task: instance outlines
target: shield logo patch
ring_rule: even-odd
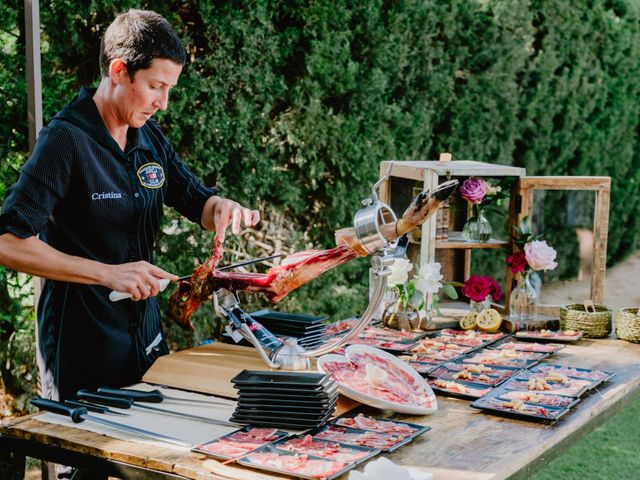
[[[142,166],[138,169],[137,174],[141,184],[147,188],[155,189],[160,187],[164,184],[165,178],[164,171],[161,165],[154,163],[149,163]]]

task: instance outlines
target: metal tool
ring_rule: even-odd
[[[230,265],[216,269],[219,271],[224,271],[240,267],[263,262],[281,257],[283,254],[277,254],[275,255],[267,256],[240,262]],[[113,290],[109,295],[109,300],[113,302],[131,298],[131,293],[117,291]],[[159,287],[161,292],[165,290],[171,281],[163,278],[158,280]],[[185,276],[179,277],[177,281],[183,281],[192,278],[190,274]]]
[[[71,400],[65,400],[64,404],[73,408],[86,408],[90,412],[101,413],[105,413],[117,415],[122,416],[130,416],[128,413],[120,412],[111,409],[105,406],[88,402],[75,401]]]
[[[192,448],[191,444],[173,437],[142,429],[92,415],[89,414],[86,407],[79,407],[75,408],[56,401],[39,398],[35,398],[30,401],[32,405],[42,410],[46,410],[56,414],[65,415],[71,418],[74,423],[80,423],[87,420],[105,425],[114,428],[130,432],[157,440],[169,443],[183,447]]]
[[[178,401],[192,403],[218,405],[228,405],[228,402],[210,400],[181,398],[167,395],[157,389],[149,391],[130,389],[123,389],[107,387],[99,387],[97,392],[111,396],[120,397],[131,398],[135,401],[139,402],[160,403],[164,400]]]
[[[233,427],[240,427],[241,425],[227,421],[210,418],[167,409],[149,406],[135,403],[134,399],[130,397],[118,397],[95,393],[84,390],[77,391],[78,398],[103,405],[107,405],[112,407],[125,409],[134,408],[158,412],[189,419],[212,424]]]

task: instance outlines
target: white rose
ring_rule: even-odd
[[[418,274],[414,279],[415,288],[424,294],[429,293],[437,293],[442,286],[441,279],[442,281],[443,276],[440,271],[441,267],[440,263],[435,262],[422,265],[419,270]]]
[[[402,258],[395,258],[394,263],[390,266],[391,274],[388,278],[387,282],[389,286],[403,285],[407,282],[409,273],[413,269],[413,265],[408,259]]]
[[[552,270],[556,268],[557,264],[555,261],[557,254],[555,250],[544,241],[539,241],[535,240],[525,244],[524,249],[527,262],[532,269],[537,271],[542,270]]]

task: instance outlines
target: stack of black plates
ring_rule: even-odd
[[[256,320],[266,327],[270,332],[279,337],[286,336],[297,338],[299,344],[305,348],[314,348],[323,344],[326,338],[327,318],[325,317],[277,312],[266,309],[249,314]]]
[[[333,415],[338,396],[337,386],[332,377],[326,374],[306,372],[282,372],[244,370],[230,381],[239,392],[237,407],[231,419],[234,422],[245,425],[273,427],[298,430],[318,427],[324,425]]]

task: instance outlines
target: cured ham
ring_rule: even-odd
[[[290,439],[275,445],[276,448],[301,454],[306,454],[346,463],[354,462],[369,455],[370,451],[346,447],[339,443],[328,441],[314,439],[310,434],[303,437]]]
[[[320,459],[311,458],[307,455],[298,455],[280,454],[273,452],[257,452],[249,454],[246,458],[252,465],[287,472],[296,475],[302,475],[322,479],[334,475],[347,467],[347,463]]]
[[[227,458],[237,458],[264,445],[281,438],[283,434],[279,433],[277,429],[263,428],[250,428],[246,430],[241,430],[222,437],[213,442],[198,446],[197,450]]]
[[[351,362],[327,362],[323,364],[323,369],[332,375],[338,383],[346,384],[350,388],[367,395],[386,400],[393,403],[423,405],[426,401],[426,396],[416,392],[400,379],[393,374],[376,378],[375,374],[371,374],[371,366],[367,372],[366,365],[361,365]],[[377,367],[381,372],[385,371]]]
[[[259,292],[265,294],[268,299],[276,303],[292,291],[314,279],[326,271],[345,263],[359,256],[366,256],[368,252],[361,245],[354,228],[345,228],[336,232],[336,247],[328,250],[309,250],[293,254],[285,258],[280,265],[273,267],[266,274],[222,271],[216,269],[223,255],[222,245],[217,236],[214,240],[211,254],[202,265],[196,267],[188,280],[182,281],[170,299],[169,316],[180,326],[189,331],[194,331],[190,318],[202,302],[206,301],[215,291],[222,288],[233,291]],[[457,180],[445,183],[431,195],[424,191],[418,194],[399,220],[380,225],[380,234],[388,241],[393,241],[419,226],[437,211],[439,206],[456,188]]]
[[[337,425],[373,431],[395,435],[404,438],[414,435],[419,430],[406,423],[379,419],[377,419],[360,413],[355,417],[349,418],[345,417],[339,418],[336,422]]]
[[[388,450],[403,440],[401,437],[394,435],[378,432],[361,430],[330,425],[314,435],[314,438],[323,439],[346,444],[374,448],[382,450]]]
[[[362,345],[350,345],[346,350],[346,356],[331,354],[320,357],[318,361],[318,369],[322,372],[330,374],[338,384],[341,393],[362,403],[377,407],[405,413],[422,414],[429,414],[437,410],[437,400],[427,383],[418,373],[396,357],[379,349]]]

